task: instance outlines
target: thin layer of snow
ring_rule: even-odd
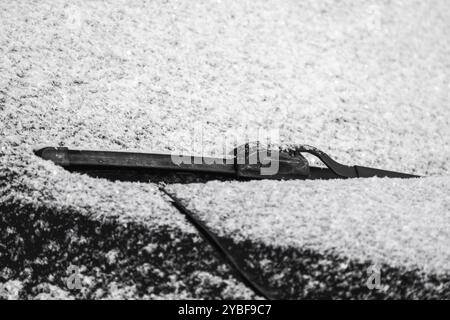
[[[345,1],[335,2],[310,0],[281,2],[273,0],[241,1],[90,1],[67,0],[66,1],[3,1],[0,5],[0,176],[12,178],[1,189],[1,199],[20,208],[28,206],[97,217],[110,217],[162,226],[173,224],[185,234],[194,234],[191,227],[170,208],[151,185],[112,183],[69,174],[32,156],[32,148],[37,145],[59,145],[97,149],[194,152],[201,138],[192,136],[192,130],[202,125],[205,152],[216,149],[225,136],[254,135],[260,128],[281,130],[281,143],[310,144],[327,152],[341,162],[430,175],[448,175],[450,171],[450,120],[449,109],[450,73],[450,42],[447,36],[450,25],[450,7],[447,1]],[[204,195],[214,200],[225,185],[229,198],[247,208],[248,195],[256,188],[264,198],[276,184],[282,194],[294,186],[309,194],[315,208],[302,209],[307,205],[292,194],[287,199],[275,194],[272,202],[260,197],[258,201],[271,206],[264,209],[279,212],[290,207],[300,209],[310,215],[317,209],[325,221],[332,218],[343,242],[366,237],[368,231],[355,234],[350,219],[369,214],[379,228],[398,220],[421,231],[417,237],[408,229],[406,234],[395,232],[387,238],[395,241],[374,240],[373,247],[385,250],[377,255],[364,246],[349,246],[349,255],[383,257],[392,262],[424,263],[405,258],[410,250],[412,257],[431,257],[428,266],[442,266],[436,251],[447,253],[441,246],[431,247],[430,239],[440,239],[445,223],[448,207],[441,202],[448,198],[439,190],[448,190],[448,178],[435,178],[418,182],[391,180],[332,182],[257,182],[249,184],[209,184]],[[293,211],[275,223],[279,234],[267,232],[283,244],[291,238],[282,231],[299,223],[302,216]],[[422,222],[421,209],[433,218],[427,238],[423,233],[428,228],[406,221],[409,213],[401,209],[397,218],[397,202],[411,209],[413,216]],[[359,206],[325,196],[325,190],[335,190],[361,202]],[[183,190],[183,196],[203,210],[202,200],[188,194],[199,191],[198,186]],[[255,211],[247,216],[254,224],[247,235],[259,237],[263,232],[257,228]],[[317,234],[305,223],[302,230],[311,237],[308,243],[316,241]],[[425,243],[412,242],[402,254],[399,245],[410,239],[423,239]],[[236,225],[225,226],[221,224],[225,235],[235,235]],[[227,283],[212,276],[213,280],[200,281],[203,288],[208,283]],[[177,296],[176,285],[162,296]],[[210,213],[209,220],[219,219],[219,210]],[[363,200],[369,194],[378,195],[370,202]],[[314,219],[316,227],[331,228]],[[384,235],[383,230],[375,229],[376,235]],[[212,203],[213,207],[222,209],[220,203]],[[232,140],[227,140],[227,147],[232,148]],[[243,191],[242,199],[235,191]],[[422,194],[414,193],[417,186]]]
[[[274,0],[242,1],[177,1],[126,2],[108,1],[86,3],[74,0],[67,0],[56,3],[52,1],[5,2],[1,4],[0,61],[0,93],[2,133],[14,144],[32,146],[36,144],[62,145],[106,149],[132,149],[150,151],[192,151],[201,138],[192,134],[194,127],[203,126],[204,151],[216,149],[224,136],[251,136],[260,128],[280,130],[282,143],[310,144],[328,152],[342,162],[436,175],[450,172],[450,125],[449,121],[450,45],[447,35],[450,25],[450,9],[447,1],[395,1],[382,3],[371,1],[291,1],[280,3]],[[232,139],[226,144],[231,149]]]
[[[249,239],[281,247],[291,247],[325,253],[331,253],[360,261],[370,261],[387,264],[394,267],[417,268],[429,273],[450,274],[450,176],[404,180],[376,178],[326,181],[257,181],[242,183],[211,182],[206,184],[176,185],[171,186],[172,192],[185,201],[193,212],[213,230],[223,237],[233,238],[238,243]]]

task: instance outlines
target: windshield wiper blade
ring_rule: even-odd
[[[232,156],[221,158],[203,157],[169,154],[105,151],[77,150],[64,147],[46,147],[34,151],[36,155],[63,167],[72,172],[85,173],[95,177],[104,177],[112,180],[139,181],[202,182],[210,180],[217,180],[286,179],[335,179],[377,177],[406,178],[415,178],[420,176],[360,166],[349,166],[338,163],[321,150],[310,146],[301,145],[283,149],[269,151],[248,144],[235,148]],[[302,153],[308,153],[317,157],[325,164],[326,168],[311,166]]]

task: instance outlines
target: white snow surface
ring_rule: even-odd
[[[449,172],[450,136],[449,114],[450,60],[450,11],[448,1],[283,1],[266,0],[248,1],[81,1],[26,1],[2,2],[0,6],[0,93],[2,134],[15,145],[64,145],[74,147],[152,151],[179,150],[189,152],[202,140],[205,151],[220,149],[224,136],[235,136],[243,143],[245,135],[253,136],[258,129],[280,130],[280,143],[310,144],[324,150],[343,162],[382,167],[428,175],[438,175]],[[203,126],[203,138],[193,136],[192,130]],[[230,138],[226,145],[231,148],[234,141]]]
[[[43,199],[50,204],[97,208],[104,213],[124,200],[126,204],[112,211],[130,217],[148,212],[150,219],[174,220],[188,230],[183,219],[163,216],[175,212],[165,204],[154,186],[126,183],[112,183],[69,174],[31,155],[32,148],[38,145],[64,146],[94,149],[195,152],[195,144],[202,140],[206,154],[217,148],[225,135],[237,135],[242,142],[259,129],[279,130],[281,144],[309,144],[323,150],[341,162],[421,174],[429,178],[409,180],[371,179],[365,180],[226,183],[213,182],[206,185],[176,186],[174,190],[219,231],[234,237],[254,237],[280,245],[304,245],[336,250],[351,257],[388,259],[395,263],[448,271],[448,258],[450,166],[450,4],[447,0],[425,1],[334,1],[330,0],[278,1],[273,0],[133,1],[22,0],[0,2],[0,135],[2,167],[23,172],[23,179],[34,183],[29,194],[12,186],[1,196],[36,203]],[[203,137],[192,137],[192,130],[203,126]],[[45,183],[48,171],[54,173]],[[227,149],[234,145],[227,141]]]
[[[396,179],[380,179],[376,178],[339,181],[275,181],[236,183],[225,183],[211,182],[207,184],[173,185],[171,191],[186,202],[189,208],[203,221],[220,236],[230,236],[237,242],[251,240],[282,247],[293,247],[352,258],[358,261],[369,261],[401,268],[416,269],[438,274],[450,272],[450,186],[447,177],[414,179],[403,181]]]

